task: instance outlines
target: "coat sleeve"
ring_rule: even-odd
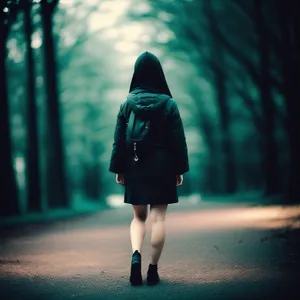
[[[188,151],[185,134],[182,121],[178,107],[174,100],[173,103],[170,114],[168,120],[169,125],[168,128],[169,133],[168,136],[170,151],[172,154],[174,167],[175,169],[176,175],[180,175],[189,171],[189,166]]]
[[[126,125],[126,121],[124,116],[122,112],[122,106],[121,104],[120,109],[117,118],[114,135],[114,142],[112,147],[112,151],[109,169],[110,172],[117,173],[124,173],[125,171],[125,154],[126,150],[125,139]]]

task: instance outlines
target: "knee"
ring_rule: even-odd
[[[147,213],[139,213],[141,214],[136,214],[134,217],[135,219],[141,222],[146,222],[147,218]]]
[[[152,223],[160,222],[164,222],[165,220],[165,215],[163,214],[150,213],[150,218]]]

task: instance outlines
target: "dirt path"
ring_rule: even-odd
[[[300,272],[298,235],[286,234],[282,228],[289,226],[300,227],[293,218],[300,215],[300,207],[286,207],[274,206],[262,207],[243,204],[218,204],[214,203],[192,204],[183,201],[179,204],[170,206],[167,221],[167,238],[159,266],[159,270],[162,281],[159,285],[152,287],[145,286],[133,287],[128,284],[129,266],[131,255],[129,236],[129,224],[131,220],[131,208],[127,206],[112,210],[100,212],[86,216],[44,224],[23,226],[17,230],[0,230],[0,291],[1,299],[175,299],[295,299]],[[148,230],[142,253],[144,278],[149,263],[150,235]]]

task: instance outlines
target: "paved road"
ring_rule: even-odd
[[[178,204],[169,206],[167,221],[167,239],[160,263],[159,270],[162,281],[159,285],[152,287],[145,286],[135,287],[130,286],[128,280],[131,253],[129,237],[129,224],[131,220],[131,207],[127,206],[61,221],[37,225],[26,225],[20,229],[0,230],[0,299],[121,299],[296,299],[297,284],[299,284],[300,272],[299,253],[297,249],[299,242],[298,236],[294,232],[284,233],[286,226],[300,227],[294,217],[300,215],[300,207],[260,206],[247,204],[209,203],[192,204],[182,201]],[[150,236],[148,231],[142,253],[144,277],[149,263],[150,244],[149,240]],[[150,223],[146,223],[149,231]]]

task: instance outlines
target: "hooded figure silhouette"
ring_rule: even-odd
[[[121,104],[117,119],[114,136],[114,140],[109,170],[116,174],[116,182],[125,186],[124,203],[132,204],[134,215],[130,228],[131,245],[133,253],[131,262],[130,281],[132,285],[142,285],[141,264],[142,260],[141,251],[144,234],[146,229],[145,222],[147,217],[149,204],[152,223],[151,242],[152,249],[151,258],[147,274],[147,283],[151,285],[160,282],[157,266],[164,243],[165,234],[164,223],[167,208],[169,204],[178,202],[177,186],[182,184],[182,174],[189,171],[188,152],[183,126],[179,111],[170,91],[161,65],[157,57],[151,53],[146,51],[139,56],[136,61],[127,99]],[[126,129],[131,128],[130,116],[133,110],[137,118],[139,114],[148,116],[150,121],[151,145],[151,151],[142,159],[135,161],[126,146]]]

